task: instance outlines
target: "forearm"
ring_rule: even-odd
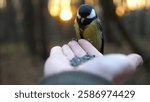
[[[43,79],[39,84],[48,85],[111,85],[112,83],[105,79],[99,76],[98,76],[88,73],[76,71],[72,71],[68,72],[64,72],[59,74],[54,74],[56,75],[49,76]]]

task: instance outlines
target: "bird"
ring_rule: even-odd
[[[82,4],[77,11],[76,20],[75,18],[74,26],[77,39],[85,39],[91,42],[91,43],[97,50],[103,54],[104,50],[104,40],[103,29],[101,21],[97,16],[95,9],[90,5],[88,4]]]

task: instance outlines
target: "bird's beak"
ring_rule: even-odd
[[[86,18],[81,18],[81,23],[83,23],[85,19]]]

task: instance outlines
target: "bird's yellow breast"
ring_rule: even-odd
[[[102,32],[101,32],[97,22],[97,19],[93,21],[88,25],[87,25],[83,31],[83,35],[84,39],[91,40],[93,45],[99,50],[100,48],[101,50],[102,42]],[[82,38],[80,36],[80,30],[78,29],[80,29],[77,23],[76,21],[74,27],[75,25],[75,28],[77,36],[78,39]]]

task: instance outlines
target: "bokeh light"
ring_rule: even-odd
[[[118,6],[116,9],[116,14],[119,16],[123,16],[125,13],[125,8],[124,10],[123,6]]]
[[[72,20],[73,16],[75,16],[76,11],[74,10],[78,10],[76,9],[78,8],[74,9],[78,2],[79,4],[79,0],[49,0],[48,5],[48,9],[51,16],[54,17],[60,18],[60,20],[64,21],[68,21]],[[145,8],[149,8],[150,6],[150,0],[113,0],[113,1],[116,6],[116,13],[118,16],[122,16],[131,11],[145,9]],[[99,4],[99,1],[97,0],[85,0],[85,3],[93,5],[98,15],[101,11],[100,12],[101,8],[100,10],[101,7],[97,4]],[[0,0],[0,1],[4,1],[5,0]]]
[[[128,12],[136,10],[146,9],[150,7],[150,0],[113,0],[113,1],[116,6],[116,13],[118,16],[122,16],[126,14]]]
[[[61,9],[60,18],[64,21],[68,21],[72,18],[72,14],[71,10],[67,9],[63,9],[62,11]]]
[[[141,9],[145,7],[145,0],[127,0],[127,5],[130,10],[132,10]]]
[[[55,17],[59,17],[62,21],[68,21],[72,19],[72,14],[73,16],[71,8],[71,0],[49,0],[48,6],[48,10],[49,10],[51,16]]]
[[[60,10],[61,10],[60,5],[60,1],[62,0],[49,0],[48,5],[48,9],[51,16],[55,17],[59,16]]]
[[[6,7],[6,0],[0,0],[0,9],[2,9]]]
[[[61,20],[66,21],[67,21],[71,20],[72,16],[71,5],[71,0],[61,0],[61,9],[60,16]]]

